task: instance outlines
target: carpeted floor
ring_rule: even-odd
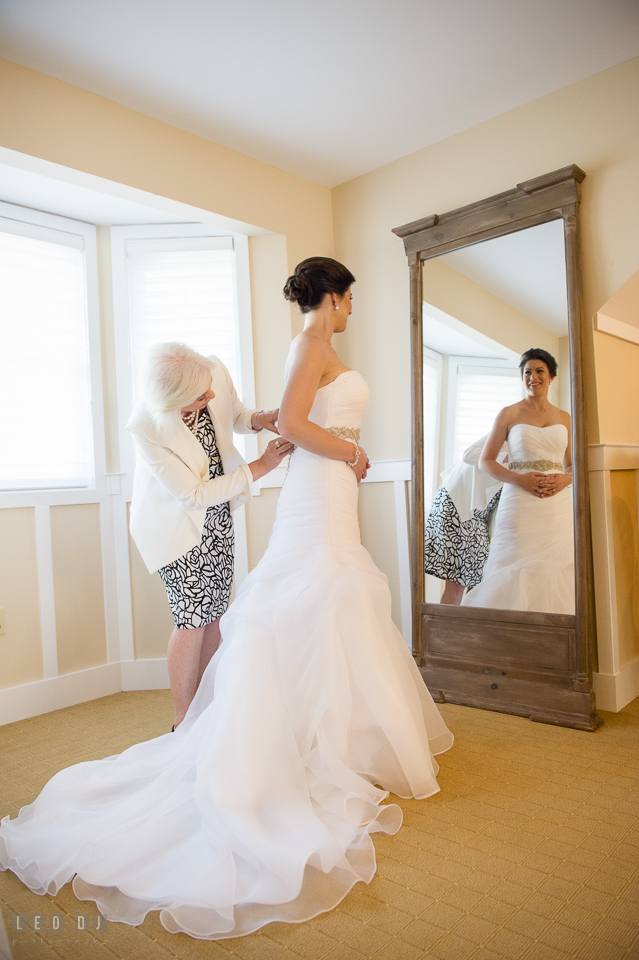
[[[273,924],[253,936],[215,943],[167,933],[154,913],[138,929],[102,921],[102,930],[76,930],[76,916],[83,916],[89,928],[98,919],[90,904],[77,902],[68,886],[55,898],[35,896],[11,874],[0,874],[0,895],[5,925],[14,960],[126,960],[163,960],[195,958],[258,960],[424,960],[617,960],[639,958],[639,699],[619,714],[603,714],[605,725],[593,735],[464,707],[443,705],[442,711],[457,739],[453,750],[441,757],[440,794],[426,801],[401,801],[405,825],[395,837],[375,836],[379,871],[369,886],[358,884],[338,909],[302,925]],[[20,806],[31,801],[51,774],[68,764],[116,753],[134,742],[164,733],[172,725],[169,691],[123,693],[4,727],[0,737],[0,815],[15,815]],[[15,929],[38,914],[43,931]],[[64,930],[51,930],[54,915],[64,918]]]

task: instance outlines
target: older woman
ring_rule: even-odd
[[[127,426],[135,441],[137,454],[130,519],[131,534],[150,573],[157,570],[165,583],[175,625],[168,644],[167,661],[175,712],[175,728],[182,721],[205,669],[220,642],[219,619],[228,607],[233,578],[233,530],[231,511],[251,498],[252,482],[270,472],[293,447],[284,440],[272,440],[261,457],[247,465],[233,445],[232,434],[258,432],[265,428],[277,434],[277,410],[265,411],[248,410],[240,403],[227,368],[215,357],[205,358],[182,343],[160,343],[149,349],[142,375],[143,399],[134,410]]]

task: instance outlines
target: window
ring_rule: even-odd
[[[123,472],[132,477],[133,448],[125,427],[132,409],[139,398],[139,372],[146,351],[154,342],[181,341],[204,355],[216,354],[228,368],[238,393],[246,406],[254,405],[254,380],[247,237],[239,235],[216,235],[215,229],[203,224],[172,224],[168,225],[144,225],[110,228],[116,341],[116,365],[122,465]],[[256,438],[239,436],[233,440],[243,455],[252,459],[257,453]]]
[[[449,375],[447,451],[446,462],[447,466],[460,459],[465,449],[490,431],[497,413],[505,406],[519,401],[522,397],[521,379],[517,365],[510,361],[495,359],[449,357]]]
[[[95,227],[6,204],[0,204],[0,423],[2,454],[0,461],[0,490],[7,491],[83,488],[94,486],[95,470],[93,444],[92,393],[87,288],[87,255],[94,277],[95,265]]]
[[[138,375],[144,355],[151,344],[164,341],[180,340],[204,355],[216,354],[228,368],[234,382],[238,383],[238,364],[233,239],[210,237],[165,240],[129,241],[125,244],[129,289],[129,311],[132,387],[134,401],[138,399]]]

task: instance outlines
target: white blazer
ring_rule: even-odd
[[[144,403],[138,403],[126,425],[136,444],[136,459],[130,515],[131,534],[150,573],[182,556],[200,542],[207,508],[229,500],[231,511],[252,498],[252,475],[250,469],[233,445],[233,433],[254,433],[250,424],[254,410],[247,410],[238,398],[229,373],[224,364],[215,357],[210,357],[212,372],[211,388],[215,394],[208,406],[224,471],[222,476],[208,480],[209,462],[201,443],[181,420],[171,432],[157,427]]]

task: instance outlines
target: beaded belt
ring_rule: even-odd
[[[552,471],[564,473],[563,464],[546,460],[538,460],[534,461],[512,461],[508,463],[509,470],[523,470],[543,472]]]
[[[343,439],[358,443],[360,438],[360,429],[356,428],[338,427],[329,427],[325,429],[330,433],[342,439]]]

